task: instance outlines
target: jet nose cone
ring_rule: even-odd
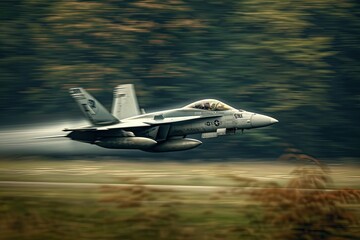
[[[269,116],[271,124],[274,124],[279,122],[277,119],[270,117]]]
[[[268,126],[273,124],[278,123],[278,120],[274,118],[267,116],[259,114],[253,114],[251,118],[251,125],[253,128],[262,127]]]

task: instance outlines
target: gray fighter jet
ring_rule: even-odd
[[[113,149],[138,149],[150,152],[161,152],[187,150],[199,146],[202,142],[195,139],[187,138],[187,135],[196,134],[201,134],[202,138],[211,138],[226,135],[234,134],[240,130],[264,127],[277,123],[279,121],[271,117],[234,108],[220,101],[213,99],[200,100],[180,108],[150,113],[140,111],[134,89],[132,84],[118,85],[114,91],[114,97],[112,109],[112,113],[110,113],[92,96],[82,88],[71,88],[70,93],[76,101],[84,114],[91,123],[91,126],[62,130],[71,132],[66,136],[73,140],[97,145],[101,147]]]

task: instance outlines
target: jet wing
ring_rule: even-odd
[[[142,127],[149,127],[150,125],[142,121],[136,120],[131,120],[133,121],[125,122],[121,122],[117,124],[113,125],[107,126],[98,127],[97,130],[102,130],[119,129],[129,128]]]
[[[150,126],[150,125],[141,121],[131,121],[129,122],[121,122],[117,124],[113,125],[96,127],[97,126],[89,127],[71,128],[67,128],[62,131],[96,131],[101,130],[120,129],[128,128],[141,127],[146,127]]]
[[[70,129],[65,129],[62,131],[93,131],[102,130],[121,129],[130,128],[143,127],[147,127],[155,125],[170,124],[172,123],[188,121],[192,120],[210,118],[220,117],[222,115],[200,116],[194,116],[178,117],[164,118],[160,115],[161,116],[155,116],[154,118],[150,119],[136,119],[129,121],[125,122],[121,122],[113,125],[96,127],[97,126],[91,127],[76,128]]]
[[[149,120],[143,121],[146,123],[150,125],[154,125],[167,124],[179,122],[188,121],[197,119],[210,118],[218,117],[221,115],[214,115],[212,116],[192,116],[180,117],[162,118],[161,117],[155,118],[151,120]]]
[[[193,116],[179,117],[163,118],[162,115],[158,115],[160,116],[155,116],[154,118],[148,119],[136,119],[129,121],[125,122],[121,122],[117,124],[113,125],[107,126],[98,127],[97,130],[101,130],[120,129],[126,128],[143,127],[147,127],[155,125],[169,124],[173,123],[186,121],[198,119],[208,118],[212,118],[221,116],[222,115],[202,116]]]

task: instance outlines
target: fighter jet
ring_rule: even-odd
[[[212,138],[220,136],[235,134],[244,130],[269,126],[278,122],[275,118],[235,108],[215,99],[205,99],[191,103],[183,107],[169,110],[147,113],[139,108],[133,84],[124,84],[116,87],[114,93],[113,104],[111,113],[83,88],[70,88],[70,95],[75,99],[86,118],[90,121],[91,125],[85,127],[65,129],[62,131],[71,132],[65,136],[73,140],[97,145],[104,148],[115,149],[137,149],[150,152],[162,152],[188,150],[199,146],[203,143],[196,139],[187,138],[188,135],[197,134],[201,134],[201,138]]]

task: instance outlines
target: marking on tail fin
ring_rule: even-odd
[[[116,118],[107,111],[105,107],[92,96],[83,89],[81,88],[73,88],[69,90],[72,97],[73,97],[80,107],[80,108],[84,114],[89,120],[92,123],[96,125],[105,125],[117,123],[120,122]]]
[[[90,99],[88,101],[89,106],[93,109],[97,108],[96,107],[96,104],[94,100]]]

